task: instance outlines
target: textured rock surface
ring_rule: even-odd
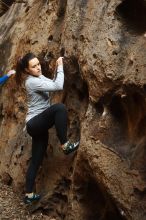
[[[146,199],[145,150],[146,118],[145,87],[146,79],[145,74],[146,70],[145,59],[146,54],[145,21],[146,8],[144,0],[128,0],[122,1],[108,0],[104,1],[72,0],[54,0],[48,1],[31,0],[27,1],[11,1],[8,11],[0,7],[0,58],[0,65],[1,71],[6,71],[15,64],[15,59],[29,51],[33,51],[39,56],[43,66],[43,70],[48,77],[52,77],[55,66],[55,60],[65,48],[65,87],[63,93],[56,93],[53,97],[54,102],[62,101],[66,104],[69,114],[69,136],[72,140],[81,137],[81,144],[77,155],[66,157],[59,151],[59,145],[54,128],[50,130],[49,146],[43,166],[38,176],[36,187],[45,195],[42,200],[34,209],[42,209],[45,214],[53,216],[57,219],[76,220],[115,219],[146,219],[145,209]],[[3,181],[22,191],[25,174],[30,157],[30,138],[24,129],[24,121],[26,110],[25,92],[23,88],[19,92],[13,78],[1,88],[0,99],[0,106],[1,110],[0,121],[0,174]]]

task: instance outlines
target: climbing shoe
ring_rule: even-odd
[[[31,204],[33,202],[40,200],[41,196],[38,194],[33,193],[32,197],[25,196],[24,201],[25,204]]]
[[[63,149],[64,154],[68,155],[69,154],[73,152],[78,149],[80,141],[79,143],[79,141],[74,143],[70,143],[69,140],[65,145]]]

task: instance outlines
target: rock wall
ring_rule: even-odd
[[[69,118],[69,126],[68,135],[70,139],[81,139],[80,147],[77,154],[65,157],[59,149],[59,143],[56,137],[55,130],[51,129],[49,133],[49,144],[43,166],[40,170],[36,183],[36,187],[44,196],[40,203],[35,206],[33,210],[42,209],[44,213],[51,215],[58,219],[72,220],[123,219],[146,219],[145,209],[146,205],[146,170],[145,166],[146,152],[145,148],[146,142],[146,108],[145,97],[146,89],[145,85],[146,81],[145,74],[146,70],[145,59],[146,51],[145,22],[146,6],[144,0],[125,0],[121,1],[109,0],[101,1],[77,0],[50,0],[4,1],[7,6],[0,2],[0,66],[2,73],[14,66],[17,58],[30,51],[35,52],[41,61],[44,74],[49,77],[53,77],[56,58],[64,53],[65,84],[64,91],[55,94],[52,98],[53,102],[63,102],[67,106]],[[18,191],[24,189],[25,174],[30,159],[31,145],[31,140],[24,128],[25,124],[26,104],[25,91],[24,87],[19,91],[14,79],[10,79],[1,89],[0,96],[0,172],[1,180],[12,186]]]

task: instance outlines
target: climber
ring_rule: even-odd
[[[64,105],[60,103],[51,105],[50,101],[49,92],[53,91],[62,90],[64,82],[63,59],[62,57],[58,58],[56,62],[57,75],[54,81],[49,79],[42,75],[41,66],[37,57],[32,53],[27,53],[23,58],[18,61],[16,68],[16,82],[20,85],[24,80],[27,94],[28,102],[28,111],[26,117],[26,128],[28,133],[32,138],[32,157],[26,175],[26,193],[23,201],[27,204],[31,204],[32,202],[40,199],[40,195],[33,192],[34,185],[36,176],[39,168],[42,163],[47,148],[48,142],[48,129],[55,125],[56,131],[61,145],[61,149],[65,155],[69,154],[77,149],[79,145],[79,141],[74,143],[70,143],[67,138],[67,113],[66,109]]]
[[[6,82],[8,78],[16,73],[15,70],[10,70],[7,74],[1,77],[0,78],[0,85],[1,85]]]

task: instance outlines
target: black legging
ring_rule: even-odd
[[[37,172],[43,160],[48,144],[48,129],[55,125],[56,131],[61,144],[63,144],[67,142],[67,112],[65,106],[62,104],[54,104],[38,115],[28,121],[26,127],[27,127],[27,131],[32,138],[32,156],[31,160],[26,176],[26,192],[30,194],[33,190],[33,188]]]

